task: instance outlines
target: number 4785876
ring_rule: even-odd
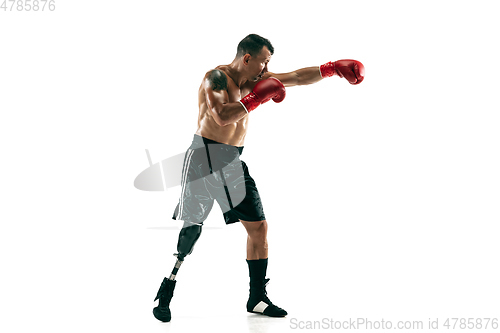
[[[3,0],[0,6],[0,10],[7,11],[46,11],[44,10],[55,11],[55,0]]]

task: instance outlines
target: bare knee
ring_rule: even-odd
[[[258,223],[258,225],[255,231],[256,235],[260,237],[264,237],[264,239],[267,235],[267,233],[268,225],[266,220],[264,220],[256,223]]]
[[[242,222],[246,229],[249,237],[255,242],[260,243],[267,243],[267,231],[268,227],[266,219],[262,221],[254,222],[246,222],[242,221]]]

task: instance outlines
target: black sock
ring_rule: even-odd
[[[286,311],[278,307],[271,302],[267,296],[265,284],[270,280],[265,278],[268,264],[268,259],[249,260],[246,260],[249,268],[250,284],[250,295],[247,304],[247,311],[254,313],[258,313],[273,317],[283,317],[287,315]]]
[[[268,262],[268,258],[264,259],[252,260],[247,260],[247,262],[249,269],[250,284],[260,284],[264,281],[266,274]]]

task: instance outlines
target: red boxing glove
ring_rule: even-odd
[[[239,101],[244,107],[248,113],[260,105],[272,99],[274,102],[278,103],[284,100],[286,93],[284,85],[276,78],[271,77],[265,80],[259,81],[254,87],[252,92],[247,95]]]
[[[363,81],[365,74],[365,69],[362,63],[355,60],[346,59],[344,60],[340,60],[333,62],[329,62],[325,64],[320,66],[320,71],[323,78],[332,76],[337,75],[342,78],[343,76],[350,83],[354,85],[361,83]]]

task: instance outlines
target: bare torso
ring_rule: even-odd
[[[238,121],[221,127],[214,119],[212,113],[208,107],[204,84],[202,81],[198,95],[199,110],[197,135],[222,143],[234,146],[243,146],[248,126],[248,116],[245,116]],[[223,66],[218,66],[216,69],[220,70],[226,74],[227,78],[227,92],[230,103],[238,102],[241,98],[251,92],[256,82],[248,82],[241,87],[238,87],[231,77],[227,66]]]

